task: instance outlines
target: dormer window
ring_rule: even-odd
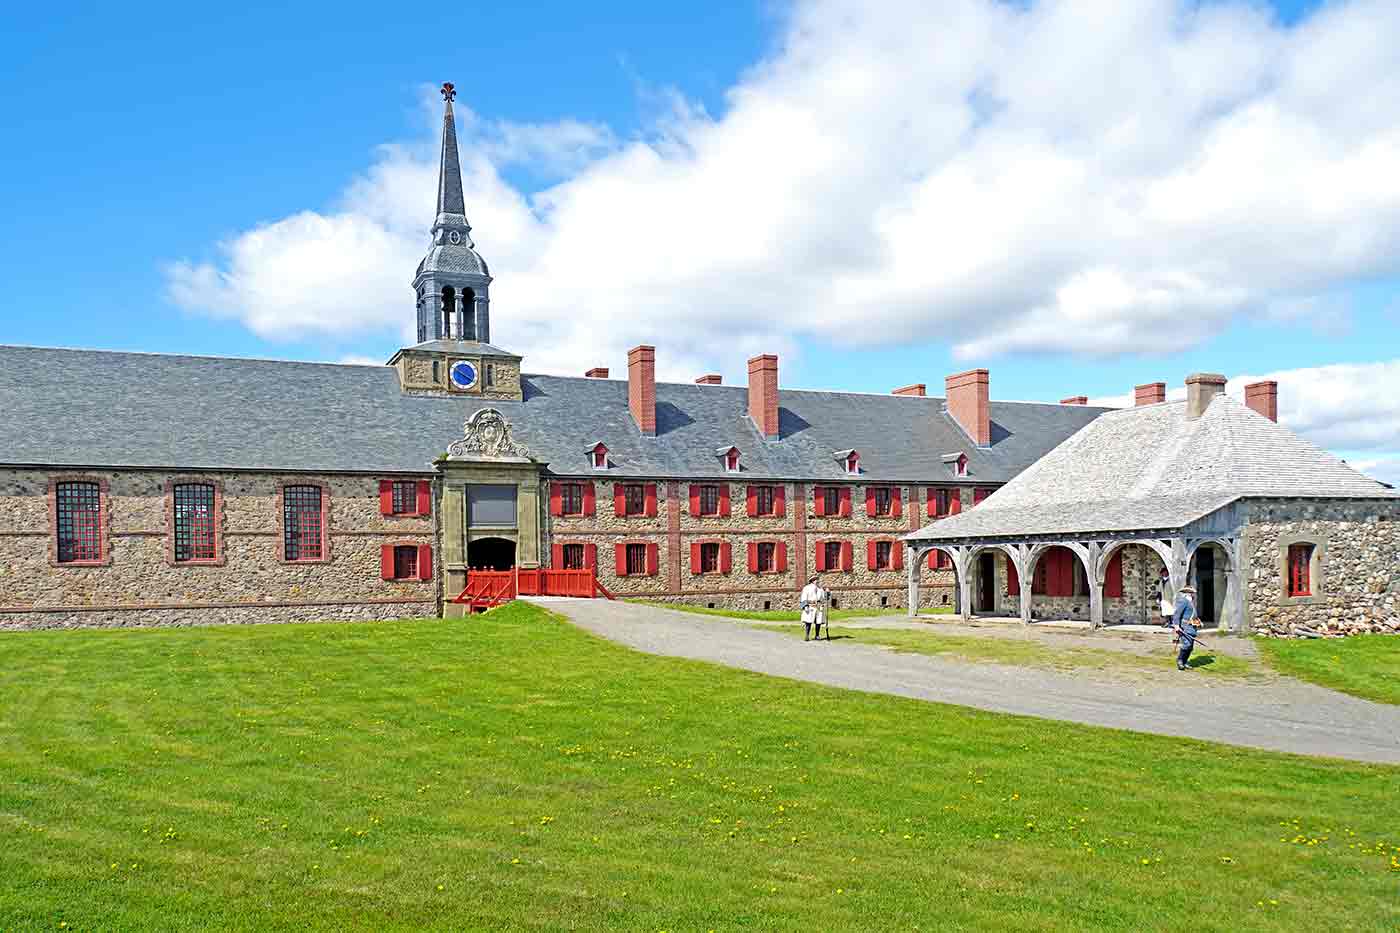
[[[588,446],[587,451],[590,461],[591,467],[595,469],[607,469],[609,465],[609,461],[608,457],[609,453],[608,448],[601,442],[596,442]]]
[[[965,453],[958,452],[943,455],[941,459],[948,467],[952,475],[960,477],[968,475],[968,459]]]
[[[741,454],[737,447],[730,446],[716,449],[715,453],[720,459],[725,471],[733,473],[740,472],[740,464]]]
[[[848,449],[834,452],[833,457],[841,466],[844,472],[849,475],[858,475],[860,472],[860,455],[855,449]]]

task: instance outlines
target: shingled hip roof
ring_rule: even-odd
[[[1243,497],[1394,498],[1396,493],[1229,396],[1216,396],[1200,419],[1188,420],[1185,402],[1150,405],[1107,413],[1084,427],[975,508],[937,522],[905,537],[914,542],[990,537],[1011,537],[1177,529]]]

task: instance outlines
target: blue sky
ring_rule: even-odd
[[[945,23],[881,6],[887,24],[865,24],[861,4],[818,3],[532,4],[409,8],[397,13],[372,4],[143,5],[135,12],[102,4],[20,9],[0,37],[0,92],[11,144],[1,150],[0,342],[319,360],[387,359],[412,319],[412,249],[424,249],[432,203],[417,201],[437,130],[436,83],[454,80],[467,121],[463,144],[477,245],[493,265],[495,338],[551,372],[622,363],[626,344],[656,342],[664,376],[716,369],[735,379],[750,352],[779,350],[785,384],[879,391],[985,364],[997,397],[1039,399],[1124,394],[1133,384],[1209,370],[1233,376],[1302,371],[1280,399],[1297,428],[1350,458],[1388,463],[1400,456],[1400,412],[1386,409],[1366,430],[1340,431],[1315,395],[1332,391],[1350,421],[1400,392],[1400,263],[1389,209],[1358,224],[1357,248],[1314,212],[1285,210],[1297,187],[1253,193],[1282,212],[1258,220],[1297,233],[1292,240],[1228,234],[1229,217],[1181,234],[1180,255],[1139,282],[1134,272],[1155,257],[1139,243],[1100,264],[1094,252],[1120,236],[1100,231],[1065,255],[1054,244],[1076,238],[1074,212],[1193,167],[1139,168],[1175,150],[1209,153],[1216,111],[1243,113],[1307,66],[1372,108],[1387,105],[1345,44],[1363,32],[1398,38],[1382,4],[1141,2],[1147,13],[1100,25],[1090,0],[1000,8],[985,0],[949,2]],[[1130,88],[1143,112],[1205,84],[1202,104],[1161,140],[1151,120],[1127,123],[1147,141],[1082,172],[1056,173],[1125,125],[1104,93],[1104,66],[1168,43],[1179,25],[1214,42],[1184,43],[1173,85]],[[1043,172],[1030,197],[1122,169],[1124,180],[1027,215],[1027,225],[978,231],[975,205],[951,232],[933,224],[967,167],[1002,166],[982,197]],[[384,236],[386,270],[277,279],[277,270],[312,247],[294,218],[325,220],[357,238]],[[944,93],[955,101],[992,98],[986,131],[970,125],[901,164],[887,154],[945,132]],[[909,113],[899,114],[901,87],[871,79],[870,103],[839,100],[901,51],[895,37],[927,31],[908,64]],[[1256,286],[1249,271],[1226,272],[1202,287],[1196,278],[1290,259],[1309,240],[1340,259]],[[701,217],[712,178],[753,165],[754,189],[716,221]],[[1025,41],[1028,56],[1047,48],[1042,108],[1024,98],[1026,77],[996,57],[1008,42]],[[814,126],[823,133],[788,156],[789,172],[762,163]],[[967,265],[967,279],[899,257],[926,239],[930,267]],[[1385,139],[1387,126],[1357,120],[1354,150]],[[1221,230],[1221,264],[1200,256],[1201,229]],[[865,160],[812,152],[829,143],[881,153]],[[1086,143],[1037,162],[1045,147],[1078,133]],[[1309,120],[1308,86],[1279,98]],[[798,176],[782,205],[763,204],[764,191]],[[1237,89],[1216,73],[1253,69],[1253,84]],[[990,34],[983,59],[961,62],[960,53]],[[985,210],[1001,217],[1021,209],[1009,195]],[[218,299],[179,286],[218,280]],[[921,196],[931,202],[930,214],[900,218]],[[891,188],[889,177],[904,173],[924,187]],[[806,106],[811,118],[765,133]],[[1321,130],[1337,108],[1316,104]],[[648,200],[687,210],[646,212]],[[1302,163],[1299,178],[1329,169]],[[1367,393],[1336,386],[1368,380]]]

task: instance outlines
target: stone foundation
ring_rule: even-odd
[[[0,631],[53,629],[181,627],[212,625],[233,625],[343,621],[384,621],[411,618],[429,618],[438,616],[436,601],[373,604],[274,606],[226,606],[163,608],[111,609],[82,611],[61,610],[0,613]]]

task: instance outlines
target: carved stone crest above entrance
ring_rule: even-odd
[[[525,461],[529,459],[528,449],[512,438],[512,428],[501,412],[493,408],[485,408],[476,412],[464,423],[464,438],[450,445],[447,452],[450,459],[480,459],[502,461]]]

